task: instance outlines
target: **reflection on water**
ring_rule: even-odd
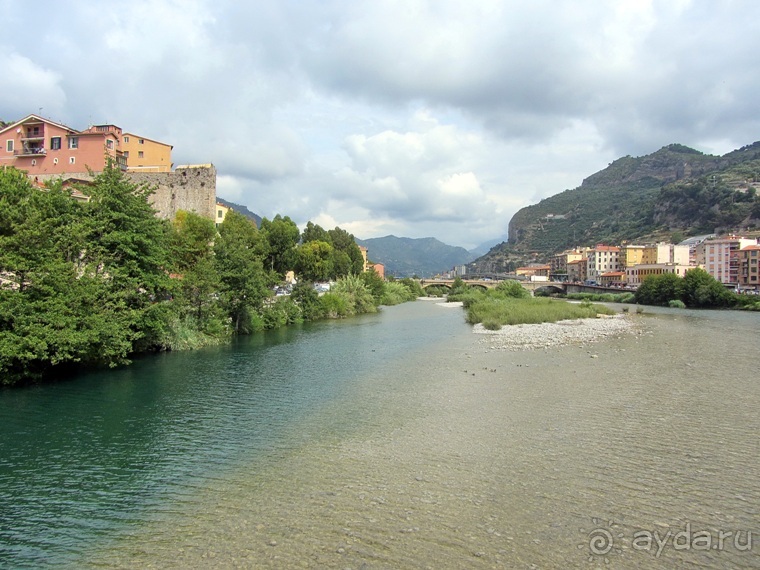
[[[746,313],[670,311],[638,317],[640,333],[594,345],[533,352],[491,351],[468,331],[460,311],[421,302],[385,310],[383,315],[262,335],[224,348],[146,360],[129,369],[66,384],[0,394],[4,438],[0,446],[0,559],[31,566],[66,563],[79,567],[446,568],[580,567],[667,568],[684,567],[758,568],[758,545],[749,544],[749,531],[756,534],[760,501],[756,361],[760,315]]]

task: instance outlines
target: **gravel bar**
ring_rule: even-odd
[[[611,337],[616,337],[636,331],[630,316],[620,315],[599,317],[592,319],[585,319],[565,320],[554,323],[507,325],[496,331],[487,330],[480,324],[473,325],[473,333],[485,335],[480,344],[487,344],[491,349],[524,350],[542,349],[556,346],[571,345],[582,345]]]

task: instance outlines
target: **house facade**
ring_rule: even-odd
[[[168,172],[172,170],[171,154],[173,146],[132,133],[124,132],[121,139],[122,149],[127,159],[127,167],[129,171],[164,172]]]
[[[47,177],[103,171],[110,159],[122,170],[143,170],[155,172],[169,172],[171,168],[171,146],[126,134],[118,126],[110,124],[92,126],[85,130],[80,131],[37,115],[32,114],[0,130],[0,167],[11,166],[26,172],[29,176]],[[143,140],[148,153],[140,159],[133,157],[130,150],[125,148],[124,137],[131,143],[132,139]]]
[[[108,160],[113,160],[121,169],[126,170],[126,160],[120,149],[120,138],[121,130],[112,125],[91,128],[86,131],[79,131],[33,114],[0,130],[0,166],[11,166],[26,172],[30,176],[59,175],[69,173],[86,173],[88,169],[98,172],[103,170]]]

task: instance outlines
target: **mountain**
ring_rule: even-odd
[[[493,270],[503,269],[513,260],[545,259],[552,253],[578,245],[591,245],[602,242],[613,243],[661,239],[734,229],[745,231],[747,227],[760,226],[760,199],[757,191],[760,186],[760,141],[721,156],[709,155],[679,144],[671,144],[651,154],[640,157],[625,156],[613,162],[606,168],[586,178],[578,188],[564,191],[518,211],[509,222],[508,242],[495,248],[472,264],[474,269],[489,267]]]
[[[493,247],[508,240],[506,234],[505,236],[482,243],[469,251],[474,257],[479,257],[484,255],[490,251]]]
[[[257,227],[260,227],[261,225],[262,218],[256,214],[250,211],[246,206],[227,201],[217,196],[216,201],[227,207],[228,207],[243,215],[247,217],[255,222]]]
[[[429,277],[448,270],[457,265],[463,265],[473,260],[476,256],[461,247],[447,245],[434,238],[406,238],[390,235],[383,237],[364,240],[356,239],[356,243],[368,249],[368,257],[371,261],[381,263],[385,266],[386,274],[401,277],[416,275],[420,277]]]

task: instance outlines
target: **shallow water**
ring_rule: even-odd
[[[147,359],[130,368],[68,383],[0,394],[4,438],[0,446],[0,559],[12,566],[130,567],[385,568],[760,567],[749,532],[760,534],[757,354],[760,314],[676,311],[635,317],[637,333],[591,345],[522,352],[492,350],[464,324],[461,311],[420,302],[383,310],[383,314],[261,335],[223,348]]]

